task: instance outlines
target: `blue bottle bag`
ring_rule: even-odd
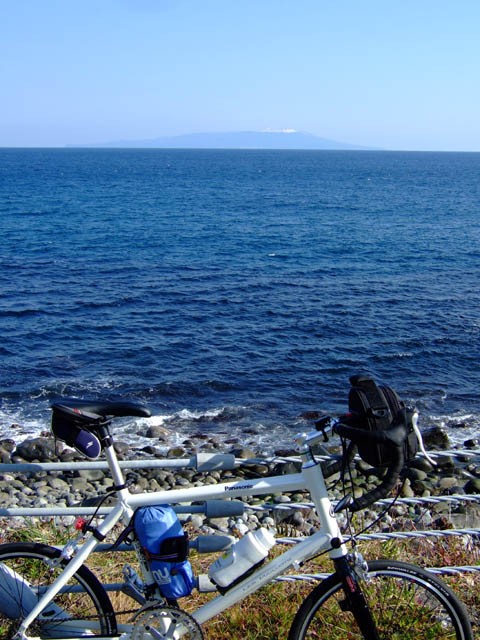
[[[174,600],[189,595],[192,591],[195,583],[191,563],[187,560],[188,552],[188,539],[173,508],[168,505],[138,508],[134,515],[134,529],[142,547],[154,578],[159,587],[162,594],[167,600]]]

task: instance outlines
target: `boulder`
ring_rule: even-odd
[[[447,431],[443,427],[435,426],[429,428],[422,431],[422,435],[424,443],[426,449],[441,449],[445,450],[450,448],[450,440]]]
[[[166,440],[170,434],[169,430],[159,425],[150,425],[144,435],[145,437],[150,438],[162,440]]]
[[[14,455],[18,456],[27,461],[47,462],[56,459],[56,448],[54,439],[50,438],[37,437],[37,438],[28,439],[18,445],[14,453]]]
[[[471,478],[465,485],[464,489],[467,494],[479,494],[480,492],[480,478]]]

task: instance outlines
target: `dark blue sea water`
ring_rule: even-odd
[[[262,443],[265,448],[280,445],[305,425],[299,417],[305,411],[345,411],[350,374],[369,371],[421,408],[422,426],[444,422],[457,442],[479,431],[480,401],[480,290],[480,154],[431,153],[167,150],[4,149],[0,151],[0,358],[0,434],[22,439],[47,427],[50,401],[60,396],[144,400],[178,440],[200,431],[225,438],[231,434]],[[125,436],[136,442],[137,424],[125,428]]]

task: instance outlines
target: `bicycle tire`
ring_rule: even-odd
[[[0,640],[9,640],[18,629],[22,621],[45,590],[62,571],[68,561],[62,559],[59,549],[38,543],[7,543],[0,546]],[[31,634],[38,638],[74,638],[116,635],[117,631],[115,616],[109,597],[99,581],[87,567],[81,566],[68,582],[66,588],[57,595],[28,629],[27,638]]]
[[[369,563],[368,581],[361,581],[361,586],[376,624],[379,636],[383,640],[473,640],[471,625],[465,608],[452,591],[436,576],[419,567],[406,563],[395,561],[378,560]],[[307,597],[297,612],[289,632],[288,640],[351,640],[364,639],[351,612],[341,609],[344,595],[340,579],[336,574],[332,574],[315,588]]]

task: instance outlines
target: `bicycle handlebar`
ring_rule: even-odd
[[[352,501],[348,509],[354,512],[364,509],[387,496],[395,486],[404,466],[405,460],[404,447],[408,432],[407,427],[404,421],[389,429],[382,431],[370,431],[350,426],[339,421],[332,427],[335,433],[350,440],[351,442],[342,460],[331,463],[325,468],[325,476],[331,475],[338,471],[353,460],[358,444],[381,444],[388,447],[392,457],[392,461],[387,467],[384,479],[379,486]]]

